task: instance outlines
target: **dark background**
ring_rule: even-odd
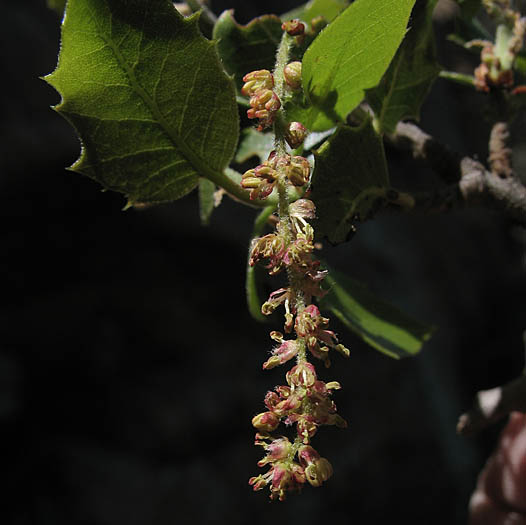
[[[329,261],[420,319],[439,328],[418,358],[396,362],[367,347],[333,320],[333,326],[353,353],[347,362],[337,356],[331,369],[321,372],[323,379],[340,381],[344,387],[335,397],[340,413],[350,421],[348,430],[322,429],[314,446],[334,464],[334,476],[322,489],[311,488],[281,504],[268,504],[266,492],[252,493],[246,480],[257,473],[261,450],[254,447],[250,417],[262,410],[265,391],[282,382],[282,370],[261,371],[270,347],[268,329],[252,320],[245,309],[244,266],[254,212],[225,198],[208,228],[200,226],[196,193],[172,204],[141,211],[120,211],[125,203],[121,195],[101,192],[98,184],[64,169],[78,157],[79,144],[70,126],[49,108],[60,99],[39,77],[54,70],[59,43],[59,19],[41,0],[3,1],[0,37],[3,79],[0,134],[0,225],[2,292],[0,307],[0,432],[3,452],[2,471],[9,488],[0,509],[0,523],[19,525],[161,525],[177,523],[259,524],[268,523],[385,523],[400,519],[409,524],[465,523],[468,500],[479,472],[497,437],[498,426],[470,440],[455,435],[456,419],[478,389],[498,385],[518,375],[523,367],[522,331],[525,327],[525,231],[486,210],[467,210],[432,216],[383,216],[361,226],[351,243],[326,251]],[[462,153],[487,157],[486,140],[491,124],[483,118],[484,97],[438,80],[424,108],[421,126]],[[394,183],[418,186],[429,177],[423,166],[415,164],[404,154],[388,150]],[[264,12],[284,12],[298,1],[226,2],[215,1],[215,12],[234,5],[240,22]],[[441,38],[452,26],[446,13],[437,23],[441,62],[468,71],[475,64],[465,52],[452,56],[453,47]],[[517,148],[517,162],[524,160],[524,149]]]

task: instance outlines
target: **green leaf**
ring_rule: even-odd
[[[320,300],[320,307],[329,310],[351,330],[374,348],[391,357],[398,359],[415,355],[420,351],[424,342],[430,339],[434,329],[413,319],[371,293],[363,284],[356,281],[343,274],[331,269],[324,281],[330,286],[328,293]]]
[[[307,98],[317,111],[329,122],[342,122],[364,97],[366,89],[376,86],[387,68],[405,34],[408,19],[415,0],[356,0],[342,14],[320,33],[305,53],[303,60],[302,82]],[[314,128],[309,121],[305,127],[321,131],[319,122]],[[310,120],[316,124],[319,117],[311,114]],[[324,126],[331,126],[326,122]]]
[[[218,51],[226,71],[234,76],[237,87],[241,88],[243,84],[242,78],[247,73],[254,70],[263,69],[273,70],[275,62],[276,51],[282,37],[281,22],[276,15],[266,15],[256,18],[245,25],[238,24],[234,18],[233,9],[223,12],[214,26],[213,37],[217,42]]]
[[[49,9],[55,10],[61,17],[64,13],[64,11],[66,4],[66,0],[47,0],[47,5]]]
[[[311,1],[282,15],[281,16],[281,20],[300,19],[310,24],[311,20],[320,16],[323,16],[327,22],[330,22],[340,14],[350,3],[346,0],[311,0]]]
[[[215,200],[214,196],[216,189],[216,185],[208,179],[202,178],[199,181],[199,195],[200,215],[201,223],[205,226],[209,224],[212,213],[215,207]]]
[[[400,120],[408,118],[419,120],[421,107],[441,69],[437,62],[432,20],[432,16],[437,0],[423,0],[417,2],[413,11],[410,23],[410,30],[402,43],[388,69],[377,87],[367,92],[367,99],[375,112],[380,123],[381,130],[391,134]]]
[[[235,163],[241,163],[245,162],[254,156],[257,156],[261,162],[265,161],[274,147],[274,133],[264,133],[256,131],[254,128],[246,128],[242,131],[242,135],[239,147],[235,157]]]
[[[332,244],[344,242],[353,229],[353,221],[366,219],[385,198],[389,180],[382,139],[373,128],[370,118],[357,129],[342,125],[315,153],[315,170],[313,174],[311,199],[316,203],[318,219],[316,228],[317,234],[327,237]]]
[[[181,197],[196,187],[200,176],[218,180],[233,155],[238,137],[238,115],[233,84],[221,67],[214,44],[202,37],[198,29],[198,15],[183,19],[169,0],[69,0],[62,28],[62,44],[58,68],[45,79],[61,93],[62,101],[56,109],[73,124],[81,138],[83,146],[81,156],[71,168],[96,180],[106,188],[127,194],[130,202],[167,202]]]

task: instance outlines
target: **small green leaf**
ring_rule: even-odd
[[[274,134],[269,132],[265,133],[259,132],[252,128],[246,128],[242,131],[242,135],[239,147],[235,157],[235,163],[241,163],[245,162],[254,156],[257,156],[261,162],[265,161],[274,147]]]
[[[330,22],[340,14],[350,3],[346,0],[311,0],[311,1],[282,15],[281,16],[281,20],[300,19],[308,23],[310,23],[312,19],[323,16],[327,22]]]
[[[61,93],[63,102],[56,109],[71,122],[80,135],[83,146],[81,156],[72,169],[95,179],[106,188],[127,194],[131,204],[138,202],[150,203],[171,201],[181,197],[196,187],[200,176],[216,179],[223,177],[223,172],[233,155],[238,139],[238,114],[233,83],[223,71],[213,42],[206,40],[198,31],[198,15],[183,19],[169,0],[69,0],[62,28],[62,44],[58,68],[45,79]]]
[[[209,224],[212,213],[215,207],[215,201],[214,196],[216,189],[216,185],[208,179],[202,178],[199,181],[199,193],[200,215],[201,223],[205,226]]]
[[[415,355],[420,351],[424,342],[430,339],[434,329],[417,321],[403,313],[393,306],[380,299],[372,293],[362,284],[341,273],[331,270],[324,281],[330,286],[328,293],[320,300],[320,307],[329,310],[351,330],[374,348],[391,357],[398,359]]]
[[[320,33],[305,53],[303,60],[302,82],[307,98],[317,111],[329,122],[343,122],[348,114],[359,104],[364,97],[366,89],[376,86],[386,70],[405,34],[408,19],[415,0],[356,0],[342,14]],[[317,121],[317,115],[311,115],[307,128],[321,131],[321,125],[313,127],[309,124]]]
[[[218,51],[226,71],[234,76],[237,87],[241,88],[243,84],[242,78],[247,73],[254,70],[263,69],[273,70],[275,62],[276,51],[282,37],[281,22],[276,15],[266,15],[256,18],[245,25],[238,24],[234,18],[233,9],[223,12],[214,26],[213,37],[217,42]]]
[[[47,0],[47,5],[49,9],[55,10],[61,17],[64,13],[64,11],[66,4],[66,0]]]
[[[378,117],[382,131],[392,133],[400,120],[408,118],[419,120],[420,109],[441,69],[437,63],[433,29],[432,16],[437,0],[423,0],[415,4],[410,23],[410,30],[398,50],[387,71],[378,86],[367,91],[367,99]]]
[[[315,169],[313,176],[311,197],[316,205],[318,218],[316,230],[319,235],[326,236],[331,243],[337,244],[345,241],[352,230],[354,220],[365,220],[385,198],[389,180],[382,139],[375,131],[369,118],[358,129],[342,125],[315,153]]]

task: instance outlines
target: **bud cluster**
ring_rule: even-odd
[[[277,182],[280,173],[283,173],[288,181],[295,186],[303,186],[309,182],[310,172],[310,165],[305,157],[285,155],[279,156],[273,150],[266,161],[252,169],[247,170],[242,176],[241,185],[243,188],[251,190],[250,199],[265,199],[271,194]]]
[[[306,221],[315,217],[315,207],[311,200],[301,199],[289,205],[288,229],[279,221],[275,231],[254,241],[249,262],[252,266],[263,260],[270,275],[286,270],[289,277],[289,287],[277,289],[262,306],[262,314],[269,315],[280,306],[284,306],[285,312],[284,332],[288,334],[295,333],[295,338],[287,339],[278,331],[271,332],[271,338],[278,343],[263,366],[266,371],[295,359],[296,363],[286,374],[287,385],[278,386],[267,394],[264,401],[267,410],[255,416],[251,423],[257,429],[256,444],[263,446],[268,455],[257,464],[270,467],[268,473],[251,478],[249,482],[256,491],[269,486],[272,499],[284,499],[288,492],[298,492],[306,482],[317,488],[332,475],[332,468],[327,459],[321,458],[309,443],[322,425],[334,425],[343,429],[347,424],[343,418],[337,414],[336,406],[331,397],[332,391],[340,389],[340,384],[336,382],[326,383],[318,379],[314,365],[307,360],[307,352],[329,365],[329,348],[335,349],[345,356],[349,356],[349,350],[339,343],[335,334],[328,329],[329,320],[322,316],[317,306],[310,304],[313,297],[322,297],[325,292],[320,286],[327,272],[319,270],[319,262],[313,259],[313,227]],[[286,426],[294,426],[297,436],[293,444],[285,437],[273,438],[270,433],[276,430],[282,421]]]
[[[495,43],[483,40],[476,40],[466,43],[468,47],[481,46],[481,62],[474,72],[476,89],[480,91],[489,92],[491,88],[503,88],[508,89],[512,87],[514,82],[513,67],[515,60],[522,48],[526,32],[526,18],[521,18],[520,13],[512,9],[508,0],[485,0],[484,5],[489,14],[497,19],[499,24]]]
[[[247,110],[247,116],[251,119],[259,119],[259,124],[257,130],[262,131],[271,126],[274,122],[276,115],[282,104],[280,99],[274,90],[274,76],[269,70],[257,70],[244,75],[243,80],[244,84],[240,92],[249,98],[250,109]],[[301,88],[301,62],[295,62],[288,63],[283,69],[283,74],[287,87],[291,90],[297,90]],[[300,123],[293,123],[295,125],[288,132],[296,146],[290,146],[296,148],[304,141],[306,130]]]
[[[281,101],[273,90],[274,86],[274,79],[272,73],[267,70],[257,70],[246,74],[243,78],[244,85],[241,90],[242,95],[250,97],[249,103],[251,107],[247,112],[248,119],[259,119],[259,125],[258,130],[260,131],[272,125],[274,121],[276,112],[281,108]]]

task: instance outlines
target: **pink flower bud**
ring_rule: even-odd
[[[258,430],[266,432],[271,432],[276,429],[280,421],[278,417],[272,412],[266,412],[256,415],[252,420],[252,425]]]
[[[301,123],[297,122],[290,122],[285,132],[285,138],[288,144],[292,149],[296,149],[303,143],[305,139],[307,134],[307,130]]]
[[[282,437],[274,440],[266,447],[268,453],[267,455],[270,461],[274,461],[286,458],[290,453],[292,448],[292,444],[290,442],[286,437]]]
[[[310,363],[304,362],[293,367],[286,375],[287,382],[291,387],[294,386],[299,387],[297,386],[309,387],[313,386],[317,378],[314,366]]]
[[[299,156],[292,157],[289,165],[286,170],[286,174],[291,183],[296,186],[302,186],[309,181],[310,171],[310,165],[307,159],[303,157]]]
[[[298,458],[300,462],[304,467],[309,465],[313,463],[320,458],[319,454],[312,446],[304,445],[299,448],[298,453]]]
[[[273,181],[277,179],[277,174],[276,170],[264,163],[264,164],[257,166],[254,170],[255,175],[258,177],[267,179],[269,181]]]
[[[291,36],[296,36],[303,35],[305,31],[305,25],[298,19],[293,19],[288,21],[287,21],[282,24],[282,30],[286,32]]]
[[[264,89],[272,89],[274,85],[273,75],[267,70],[257,70],[249,73],[244,76],[242,81],[246,82],[242,88],[241,93],[246,96],[252,96],[258,91]]]
[[[279,110],[281,106],[281,102],[277,95],[273,92],[272,91],[272,96],[265,104],[265,109],[270,112],[274,113]]]
[[[283,342],[280,347],[279,347],[273,351],[273,355],[263,364],[263,369],[270,369],[282,364],[288,361],[297,355],[299,349],[298,344],[295,340],[289,340]]]
[[[304,416],[297,419],[296,425],[298,436],[302,438],[304,444],[308,443],[310,439],[317,433],[318,425],[308,416]]]
[[[285,66],[284,70],[284,74],[285,80],[288,86],[292,89],[296,90],[300,88],[301,86],[302,63],[298,61],[289,63]]]
[[[290,415],[290,413],[296,411],[301,405],[302,401],[305,396],[298,393],[293,394],[276,405],[275,409],[275,413],[282,417],[286,415]]]
[[[276,391],[282,399],[285,399],[291,395],[291,388],[287,386],[278,386],[277,388],[276,386]]]
[[[279,395],[272,391],[268,391],[265,397],[264,402],[265,406],[270,410],[268,411],[272,411],[275,407],[280,401]]]
[[[261,89],[254,94],[250,99],[250,104],[252,108],[257,108],[264,107],[265,104],[272,99],[273,91],[269,89]]]
[[[299,199],[293,203],[289,205],[289,212],[291,217],[311,220],[317,216],[315,215],[316,209],[314,204],[311,200],[305,199]]]
[[[305,475],[308,482],[314,487],[318,487],[332,476],[333,470],[331,464],[327,459],[320,457],[318,453],[310,446],[301,446],[298,452],[298,457],[301,464],[304,468]]]
[[[285,333],[291,333],[294,323],[294,317],[292,313],[288,312],[286,313],[285,314],[285,318],[284,329]]]

